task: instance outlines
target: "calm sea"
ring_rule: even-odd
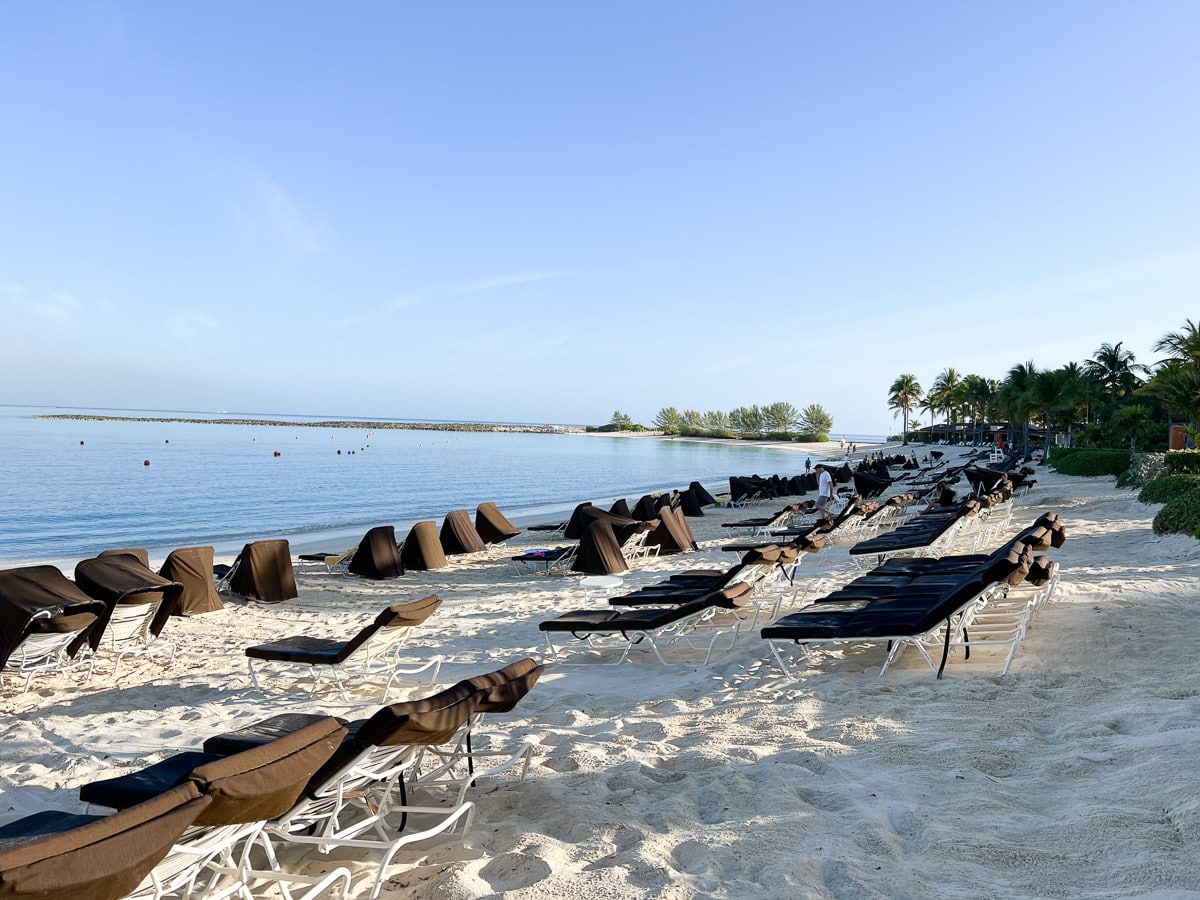
[[[39,413],[82,413],[139,416],[206,418],[204,414],[148,411],[45,409],[0,406],[0,566],[73,562],[111,547],[140,546],[159,559],[175,547],[212,543],[219,554],[235,552],[247,540],[286,536],[295,547],[345,549],[373,525],[394,524],[401,537],[419,519],[441,520],[447,511],[493,500],[510,519],[527,522],[565,510],[584,500],[607,504],[620,495],[634,500],[643,493],[681,487],[696,479],[715,489],[732,474],[794,473],[803,469],[803,454],[764,447],[600,436],[312,428],[210,424],[46,420]],[[332,418],[255,414],[244,417],[313,421]]]

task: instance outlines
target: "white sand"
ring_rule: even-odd
[[[1064,574],[1055,602],[1040,612],[1008,675],[1000,677],[1000,651],[953,658],[941,681],[911,652],[880,680],[881,651],[830,658],[795,682],[783,676],[753,632],[708,668],[685,652],[666,668],[642,656],[622,667],[553,666],[514,714],[484,723],[494,743],[528,737],[538,748],[526,783],[501,775],[473,790],[478,816],[467,837],[397,857],[384,897],[959,897],[1199,896],[1200,878],[1200,691],[1197,607],[1200,543],[1185,537],[1156,538],[1149,529],[1153,511],[1108,478],[1066,478],[1041,469],[1036,487],[1017,507],[1012,531],[1048,509],[1058,511],[1068,527],[1067,545],[1054,552]],[[29,694],[0,697],[9,716],[0,771],[3,822],[45,807],[78,809],[78,786],[199,745],[207,735],[287,709],[311,709],[315,705],[252,688],[241,649],[268,638],[302,632],[348,636],[386,604],[435,592],[446,602],[411,646],[412,655],[445,654],[441,683],[493,669],[526,655],[545,656],[538,620],[589,604],[575,578],[520,577],[501,556],[461,559],[446,569],[375,583],[297,568],[301,599],[277,606],[231,603],[221,612],[170,623],[165,634],[181,645],[174,664],[126,663],[116,684],[108,661],[82,686],[60,677],[37,679]],[[697,565],[728,567],[735,559],[717,549],[736,510],[722,510],[690,522],[702,544],[701,553],[653,560],[625,576],[630,587]],[[802,579],[847,580],[853,572],[844,548],[834,548],[820,567],[803,566]],[[360,718],[379,706],[377,693],[349,706],[330,693],[316,707],[334,714]],[[340,852],[335,861],[354,867],[356,896],[369,891],[371,868]],[[331,863],[315,853],[302,865],[315,872]]]

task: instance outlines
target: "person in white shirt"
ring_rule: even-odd
[[[833,491],[833,480],[831,475],[827,468],[822,464],[818,463],[815,467],[818,477],[818,497],[816,502],[818,507],[822,509],[827,509],[832,499]]]

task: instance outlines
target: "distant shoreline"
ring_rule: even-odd
[[[765,447],[795,451],[823,453],[846,452],[850,442],[843,444],[837,441],[811,442],[740,438],[723,438],[666,434],[658,430],[630,431],[589,431],[582,425],[540,425],[466,422],[421,422],[342,420],[333,419],[314,421],[227,416],[208,418],[180,416],[128,416],[81,413],[44,413],[33,417],[47,420],[155,423],[209,424],[268,427],[325,428],[364,430],[421,430],[451,432],[552,434],[565,434],[625,438],[634,438]],[[857,446],[874,450],[891,446],[895,442],[883,441],[858,441]]]
[[[326,428],[365,430],[416,430],[474,432],[560,434],[583,433],[583,428],[575,426],[534,425],[478,423],[429,423],[382,421],[339,420],[305,421],[265,419],[234,417],[206,418],[182,417],[145,417],[71,413],[67,414],[41,414],[35,418],[57,420],[156,423],[211,424],[268,427],[272,426],[285,427]]]

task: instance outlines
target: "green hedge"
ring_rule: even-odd
[[[1062,460],[1081,451],[1080,448],[1072,448],[1053,446],[1050,449],[1048,463],[1052,466],[1057,467]]]
[[[1138,498],[1143,504],[1166,503],[1184,494],[1194,490],[1200,490],[1200,475],[1171,475],[1156,479],[1146,484],[1139,493]]]
[[[1119,475],[1129,469],[1131,452],[1127,450],[1076,450],[1061,459],[1055,466],[1060,474],[1080,476]]]
[[[1157,534],[1176,533],[1195,535],[1200,529],[1200,489],[1188,491],[1173,498],[1160,509],[1153,521],[1153,529]]]
[[[1200,474],[1200,451],[1173,451],[1166,454],[1165,461],[1167,472],[1174,475],[1185,474]]]

